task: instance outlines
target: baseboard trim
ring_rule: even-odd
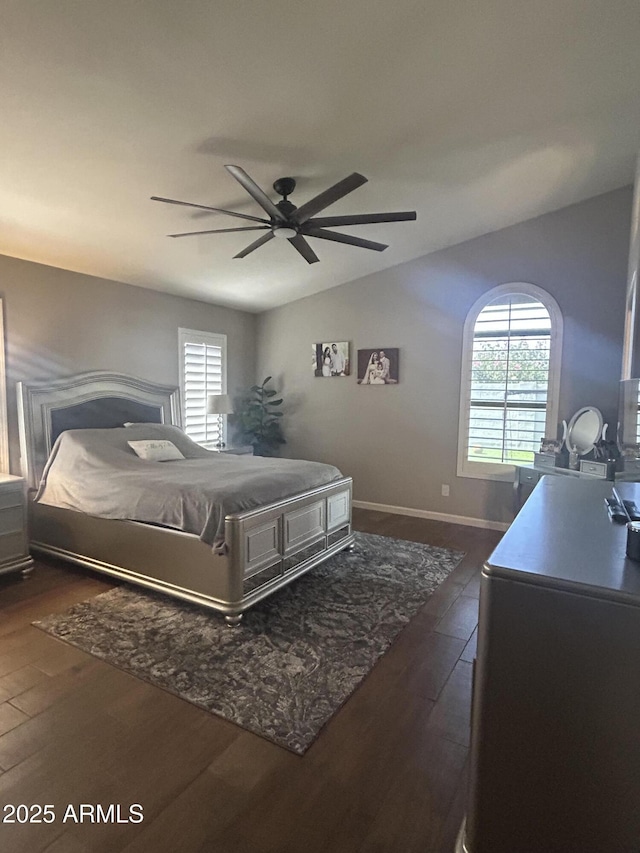
[[[353,500],[352,505],[358,508],[422,518],[473,527],[501,531],[506,531],[511,524],[472,517],[461,516],[413,508],[401,507],[365,501]]]

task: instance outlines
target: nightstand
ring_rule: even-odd
[[[12,572],[22,572],[24,577],[31,573],[33,566],[33,561],[28,552],[26,493],[24,478],[0,473],[0,575]]]

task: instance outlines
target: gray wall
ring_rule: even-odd
[[[390,505],[505,522],[513,516],[510,484],[456,477],[456,462],[463,322],[474,301],[497,284],[523,280],[541,286],[555,297],[565,318],[559,419],[567,419],[584,404],[600,407],[606,420],[615,424],[620,373],[632,191],[625,188],[438,252],[260,315],[258,327],[258,372],[261,378],[272,373],[281,384],[287,406],[288,455],[334,463],[354,478],[355,499]],[[358,348],[400,347],[400,383],[396,386],[358,386],[355,377],[326,379],[315,378],[311,369],[311,343],[336,340],[350,340],[353,365]],[[451,485],[450,498],[440,496],[443,483]],[[404,226],[389,225],[389,239],[393,240],[393,229]]]
[[[4,301],[10,453],[12,473],[20,473],[15,382],[19,380],[50,378],[87,370],[108,369],[125,372],[148,380],[177,385],[179,381],[178,328],[183,327],[226,334],[228,338],[228,385],[231,392],[253,382],[255,362],[255,315],[12,258],[0,255],[0,296]]]
[[[565,318],[560,416],[566,418],[584,404],[600,406],[607,420],[615,424],[620,363],[632,190],[623,189],[460,245],[279,308],[259,316],[28,262],[0,256],[0,297],[4,298],[11,472],[19,473],[15,384],[17,380],[60,376],[84,370],[115,369],[164,383],[178,383],[177,328],[183,326],[228,334],[230,392],[272,373],[282,385],[286,406],[287,455],[332,462],[353,476],[357,500],[499,521],[511,518],[510,485],[456,477],[457,430],[462,328],[468,309],[482,293],[499,283],[522,280],[538,284],[556,297]],[[396,386],[358,386],[354,375],[346,379],[317,380],[311,370],[311,343],[335,339],[350,340],[354,364],[357,348],[400,347],[400,383]],[[440,484],[449,483],[452,496],[442,498]]]

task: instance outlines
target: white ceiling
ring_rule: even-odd
[[[0,36],[0,253],[253,311],[275,306],[631,182],[640,138],[640,3],[636,0],[383,0],[55,0],[4,0]],[[171,232],[238,226],[238,219],[150,202],[155,194],[262,216],[262,212],[223,167],[228,163],[240,165],[267,191],[279,176],[292,175],[299,180],[292,202],[301,203],[356,170],[370,181],[321,215],[417,209],[418,221],[344,228],[345,232],[391,244],[383,253],[310,239],[322,262],[309,266],[286,241],[273,240],[241,261],[231,257],[258,236],[254,232],[168,239]]]

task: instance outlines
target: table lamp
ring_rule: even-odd
[[[233,404],[230,396],[226,394],[210,394],[207,400],[207,415],[216,414],[218,421],[218,440],[215,446],[220,449],[225,447],[225,443],[222,439],[222,416],[234,413]]]

